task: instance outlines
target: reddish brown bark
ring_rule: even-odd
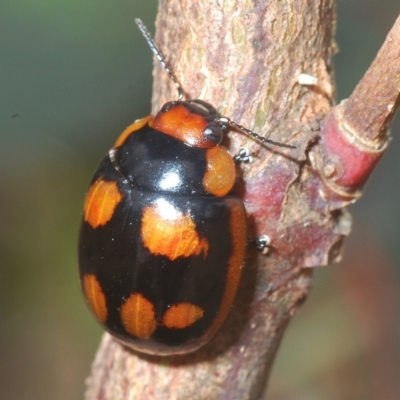
[[[244,199],[249,217],[250,234],[254,237],[264,233],[271,238],[272,248],[267,256],[260,255],[250,246],[239,293],[227,322],[213,340],[201,350],[185,356],[161,357],[141,356],[125,349],[106,334],[99,349],[88,384],[86,399],[241,399],[257,399],[265,385],[276,351],[286,325],[311,290],[311,267],[323,265],[338,258],[342,239],[349,231],[349,217],[340,209],[358,194],[359,186],[342,189],[343,181],[329,181],[332,176],[342,178],[329,165],[333,149],[340,168],[347,167],[341,161],[350,159],[341,153],[340,146],[332,146],[329,140],[318,140],[319,120],[331,110],[333,91],[330,78],[334,17],[332,0],[306,0],[246,2],[242,0],[219,2],[161,0],[157,23],[156,41],[167,56],[189,98],[200,98],[212,104],[224,115],[266,137],[295,145],[295,150],[279,148],[268,149],[241,133],[231,132],[226,142],[233,154],[244,145],[256,154],[253,164],[241,166],[242,175],[237,185],[237,193]],[[157,111],[165,101],[178,98],[175,89],[160,66],[156,64],[154,79],[153,111]],[[336,123],[335,113],[322,126],[336,138],[342,136],[341,125]],[[300,85],[297,78],[303,72],[318,78],[315,86]],[[341,145],[348,150],[352,142]],[[346,116],[350,120],[351,112],[346,109]],[[358,172],[364,179],[368,172]],[[384,127],[373,127],[381,132]]]
[[[384,152],[388,144],[387,127],[399,105],[400,85],[400,18],[398,18],[371,66],[359,83],[350,97],[339,105],[333,108],[324,121],[320,142],[309,154],[313,166],[320,172],[325,188],[330,194],[327,198],[327,202],[331,203],[336,208],[358,198],[361,194],[362,187]]]

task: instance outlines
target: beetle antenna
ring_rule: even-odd
[[[270,145],[287,148],[294,149],[296,148],[296,146],[279,142],[274,141],[261,136],[254,132],[238,124],[226,117],[219,117],[218,120],[222,123],[226,125],[228,125],[237,129],[243,132],[259,141]]]
[[[157,57],[161,64],[162,65],[172,81],[173,81],[177,89],[178,93],[178,100],[182,100],[184,96],[184,92],[174,73],[168,64],[163,54],[154,41],[146,27],[141,20],[137,18],[135,22],[143,35],[148,44],[150,48]]]
[[[178,81],[173,71],[168,64],[163,54],[154,41],[146,27],[141,20],[142,19],[136,18],[135,22],[143,35],[148,44],[150,48],[157,57],[159,61],[167,73],[170,78],[174,83],[177,89],[178,93],[178,99],[182,100],[184,96],[184,91],[182,87]],[[261,142],[271,145],[288,148],[295,149],[296,146],[285,144],[271,140],[261,136],[250,130],[238,124],[226,117],[218,117],[217,120],[221,123],[235,128],[243,132]]]

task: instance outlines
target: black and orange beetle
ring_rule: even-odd
[[[246,212],[241,199],[228,195],[235,183],[235,164],[226,148],[220,145],[224,132],[228,126],[233,126],[265,142],[286,147],[292,147],[267,140],[219,115],[213,107],[200,100],[182,101],[183,91],[140,19],[136,21],[144,36],[177,87],[180,100],[166,103],[155,117],[151,116],[136,121],[122,133],[95,173],[86,196],[79,241],[79,267],[81,284],[88,304],[98,321],[115,337],[124,344],[140,352],[161,355],[181,354],[195,351],[210,340],[224,321],[234,300],[240,280],[246,245]]]

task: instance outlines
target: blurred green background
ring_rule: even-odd
[[[83,197],[94,169],[119,132],[135,119],[148,114],[150,110],[152,56],[132,20],[140,16],[153,31],[157,3],[122,0],[116,2],[45,0],[1,0],[0,9],[0,365],[0,399],[5,400],[74,400],[82,398],[84,383],[102,332],[87,311],[78,288],[76,266],[76,242]],[[354,228],[342,264],[317,270],[314,292],[290,326],[279,353],[271,380],[268,399],[399,399],[400,347],[399,284],[400,266],[400,188],[398,184],[400,143],[397,137],[400,125],[392,125],[394,140],[367,187],[363,198],[352,208],[355,218]],[[338,5],[338,25],[337,40],[340,50],[335,59],[339,101],[348,96],[374,57],[400,10],[399,0],[339,0]]]

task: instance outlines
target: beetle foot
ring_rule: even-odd
[[[270,251],[268,250],[272,247],[271,244],[271,240],[269,236],[267,235],[261,235],[261,236],[255,239],[254,241],[257,248],[263,255],[265,255]]]
[[[252,155],[249,151],[249,150],[245,148],[241,148],[239,151],[233,158],[236,163],[252,163],[253,160]]]

